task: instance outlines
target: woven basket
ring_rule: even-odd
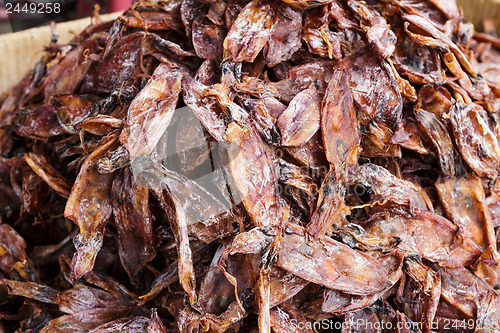
[[[0,94],[7,90],[11,86],[20,80],[25,73],[40,59],[44,47],[50,43],[50,36],[51,34],[49,26],[38,27],[10,34],[0,35],[0,50],[2,50],[2,58],[0,62]],[[57,31],[59,35],[58,43],[68,43],[74,35],[80,33],[91,23],[90,18],[83,19],[62,23],[57,25]],[[100,19],[104,21],[114,19],[122,13],[102,14]]]
[[[497,33],[500,37],[500,0],[457,0],[458,6],[463,8],[465,18],[474,24],[476,30],[481,31],[483,28],[483,19],[489,19],[493,21],[495,25]]]

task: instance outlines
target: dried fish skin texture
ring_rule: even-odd
[[[255,332],[264,333],[313,332],[332,329],[344,332],[497,332],[500,321],[500,256],[497,249],[500,237],[500,40],[491,21],[485,21],[484,32],[477,33],[452,0],[171,0],[137,0],[115,20],[103,23],[96,12],[87,28],[65,45],[57,43],[57,31],[53,25],[51,43],[21,80],[0,97],[0,331],[13,332]]]

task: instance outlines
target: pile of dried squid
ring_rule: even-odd
[[[65,46],[53,39],[42,58],[21,81],[0,98],[0,330],[8,332],[329,332],[500,332],[500,258],[497,248],[500,237],[500,42],[489,25],[479,34],[465,19],[453,0],[174,0],[137,2],[113,22],[101,22],[96,14],[92,24]]]

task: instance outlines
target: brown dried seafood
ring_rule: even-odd
[[[98,19],[67,45],[51,44],[38,64],[0,99],[0,332],[345,332],[500,332],[500,323],[500,91],[500,40],[487,31],[478,34],[464,19],[454,0],[169,0],[138,0],[114,22],[102,22]]]

